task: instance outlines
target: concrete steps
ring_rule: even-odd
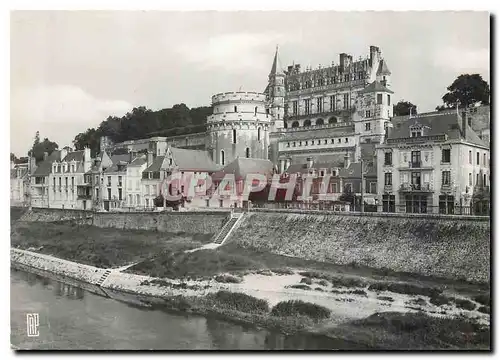
[[[100,278],[96,284],[98,286],[102,286],[103,283],[108,277],[111,273],[111,271],[110,270],[106,270]]]

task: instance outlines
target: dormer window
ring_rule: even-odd
[[[411,137],[421,137],[422,135],[422,131],[420,130],[416,131],[411,131]]]

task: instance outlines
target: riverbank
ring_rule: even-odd
[[[291,270],[287,275],[268,272],[262,274],[250,273],[242,277],[240,283],[219,283],[215,279],[198,281],[192,280],[161,279],[148,276],[126,273],[121,269],[107,269],[84,265],[42,254],[16,249],[11,249],[12,266],[20,265],[54,273],[96,286],[108,270],[110,274],[102,282],[100,288],[108,296],[124,302],[123,296],[117,295],[127,293],[144,297],[143,305],[161,307],[167,309],[203,315],[215,314],[227,319],[279,330],[288,333],[302,331],[324,334],[334,337],[342,337],[341,328],[352,327],[353,322],[368,319],[376,313],[392,312],[407,313],[410,318],[417,313],[424,313],[428,322],[434,322],[439,318],[443,321],[460,321],[448,319],[457,316],[462,319],[460,324],[469,323],[489,329],[489,315],[477,311],[481,305],[472,299],[468,300],[474,305],[474,309],[466,310],[451,301],[437,305],[430,302],[432,297],[416,293],[428,291],[423,288],[413,288],[413,295],[397,293],[372,286],[376,281],[370,283],[354,282],[335,283],[335,279],[320,279],[311,275],[307,278],[297,270]],[[292,300],[297,300],[318,305],[328,309],[330,313],[326,319],[315,319],[305,316],[272,316],[269,311],[279,303]],[[226,299],[222,301],[219,294],[227,293],[232,294],[242,293],[249,297],[245,305],[235,305]],[[379,338],[385,331],[390,334],[390,321],[384,325],[372,326]],[[253,302],[265,301],[268,307],[253,307]],[[364,346],[372,346],[377,344],[368,344],[366,334],[358,341],[364,341]],[[392,335],[387,335],[387,339],[392,339],[385,345],[396,346]],[[429,348],[439,347],[439,345],[430,343],[420,345]],[[451,294],[437,290],[441,296],[451,298]],[[484,348],[490,346],[483,341],[478,348]],[[383,339],[379,339],[379,347],[383,347],[384,343]],[[310,291],[303,287],[297,288],[297,285],[309,286]],[[356,342],[355,333],[350,340]],[[456,342],[452,347],[461,347]],[[476,339],[474,333],[470,339]],[[404,348],[404,341],[400,345]],[[484,337],[483,330],[480,334]]]

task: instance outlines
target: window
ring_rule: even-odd
[[[305,120],[303,124],[304,127],[310,127],[311,125],[311,121],[309,120]]]
[[[96,185],[97,185],[99,181],[99,177],[97,176],[95,176],[95,181]]]
[[[118,186],[121,187],[122,185],[122,176],[118,176]]]
[[[472,186],[472,173],[469,173],[469,186]]]
[[[225,155],[224,150],[221,150],[221,165],[225,165]]]
[[[237,106],[234,106],[234,111],[235,113],[239,111],[237,111]]]
[[[439,198],[439,213],[442,214],[454,214],[454,197],[449,195],[440,195]]]
[[[339,137],[338,142],[339,143],[341,143],[341,139]]]
[[[321,170],[320,172],[320,176],[323,177],[325,176],[325,174],[324,170]]]
[[[472,164],[472,151],[469,151],[469,164]]]
[[[349,107],[349,94],[347,93],[345,94],[344,95],[344,109],[348,109]]]
[[[259,126],[258,131],[258,141],[262,140],[261,139],[261,129]]]
[[[111,200],[111,190],[109,187],[107,190],[108,196],[108,200]]]
[[[325,146],[327,143],[327,139],[325,139],[324,142]]]
[[[292,103],[292,107],[293,115],[297,115],[298,113],[298,101],[293,101]]]
[[[308,141],[306,139],[305,144],[306,147],[308,145]]]
[[[122,195],[122,189],[120,189],[122,188],[118,189],[118,197],[120,201],[123,200]]]
[[[74,184],[74,177],[72,177],[71,180],[71,185],[73,188]]]
[[[296,142],[293,142],[293,147],[296,147]]]
[[[317,113],[319,113],[323,112],[323,99],[324,98],[320,97],[318,98],[317,99]]]
[[[384,183],[387,187],[388,186],[392,185],[392,173],[385,173],[384,176]]]
[[[479,152],[475,153],[477,154],[476,159],[476,164],[479,165],[480,163],[480,153]]]
[[[365,131],[370,131],[371,129],[371,124],[369,123],[365,123]]]
[[[475,186],[478,186],[479,184],[479,174],[476,174],[476,177]]]
[[[392,165],[392,152],[385,152],[384,157],[384,165],[388,166]]]
[[[412,188],[416,190],[419,190],[421,185],[421,173],[419,172],[412,172],[411,176],[411,180]]]
[[[366,119],[367,118],[371,117],[371,111],[370,110],[366,110],[365,115]]]
[[[254,115],[257,115],[257,105],[254,109]]]
[[[246,150],[246,158],[250,158],[250,148],[247,147]]]
[[[390,106],[391,104],[391,98],[389,94],[387,96],[387,105]]]
[[[405,199],[406,201],[406,212],[409,213],[427,213],[427,196],[423,195],[406,195]]]
[[[107,181],[108,179],[108,184],[106,185],[111,186],[111,176],[108,176]]]
[[[331,95],[333,96],[330,96],[330,111],[335,111],[335,95]]]
[[[377,103],[378,105],[382,104],[382,94],[377,94]]]
[[[348,138],[345,138],[345,143],[348,143]]]
[[[310,114],[310,99],[306,99],[305,102],[305,114]]]
[[[287,147],[290,147],[290,142],[288,142],[287,145]]]
[[[483,184],[481,185],[486,186],[487,186],[487,178],[486,174],[483,174]]]
[[[147,209],[149,206],[149,199],[145,199],[145,204]]]
[[[442,162],[445,163],[450,163],[450,149],[443,149],[442,152]]]
[[[442,185],[445,186],[449,186],[451,183],[451,176],[450,171],[443,171],[442,174]]]
[[[411,137],[418,137],[422,136],[422,135],[421,131],[411,131]]]
[[[486,166],[487,166],[486,155],[486,153],[484,153],[483,156],[483,165]]]
[[[420,151],[412,151],[411,154],[411,167],[416,168],[416,167],[420,167],[421,159],[421,155]]]
[[[382,211],[385,212],[390,212],[394,213],[395,211],[395,195],[383,195],[382,199],[383,207]]]
[[[233,137],[233,144],[236,144],[236,129],[233,129],[232,133]]]

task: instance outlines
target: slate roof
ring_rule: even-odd
[[[378,68],[376,75],[391,75],[391,73],[387,66],[387,65],[384,59],[383,59],[381,60],[380,60]]]
[[[246,179],[248,174],[262,174],[268,177],[272,177],[274,171],[274,167],[273,163],[269,160],[265,159],[261,159],[243,158],[237,157],[234,161],[227,165],[221,170],[215,173],[212,177],[214,179],[222,179],[225,174],[234,174],[235,180],[242,179]]]
[[[156,156],[158,157],[154,158],[152,164],[143,171],[146,172],[157,172],[161,170],[167,168],[164,166],[164,162],[166,158],[165,156]]]
[[[147,159],[146,156],[139,156],[134,159],[132,159],[134,160],[127,165],[131,167],[141,166],[146,163],[147,163]]]
[[[394,92],[389,89],[380,82],[378,81],[374,81],[362,90],[357,93],[361,93],[359,94],[374,92],[387,92],[393,94]]]
[[[345,178],[361,178],[361,162],[357,162],[355,163],[351,163],[348,168],[341,168],[339,171],[339,176]],[[366,177],[377,177],[376,170],[375,166],[370,165],[372,164],[367,164],[365,163],[363,167],[364,167]]]
[[[130,158],[130,155],[128,154],[120,154],[118,155],[111,155],[110,158],[113,164],[118,163],[116,162],[122,161],[129,162]]]
[[[47,158],[47,160],[45,160],[39,163],[36,169],[32,175],[33,176],[47,176],[51,173],[53,160],[54,161],[60,159],[60,150],[54,150]]]
[[[81,151],[76,151],[68,153],[63,160],[64,161],[68,162],[73,161],[81,162],[84,161],[84,150],[79,150]]]
[[[465,140],[462,133],[462,118],[455,113],[433,114],[430,115],[418,115],[404,121],[399,121],[393,124],[393,128],[388,138],[390,139],[407,138],[411,136],[410,127],[414,125],[419,124],[427,127],[427,135],[438,135],[447,134],[449,140],[456,140],[463,139],[468,142],[480,146],[487,147],[487,145],[484,141],[480,139],[476,132],[466,123],[466,135]]]
[[[273,61],[272,67],[269,75],[284,74],[283,70],[281,66],[280,59],[279,61],[278,47],[276,47],[276,50],[275,55]]]
[[[170,147],[169,150],[171,152],[175,165],[181,170],[204,171],[210,172],[217,171],[220,167],[215,164],[209,155],[208,151],[201,150],[197,150],[185,149]]]

